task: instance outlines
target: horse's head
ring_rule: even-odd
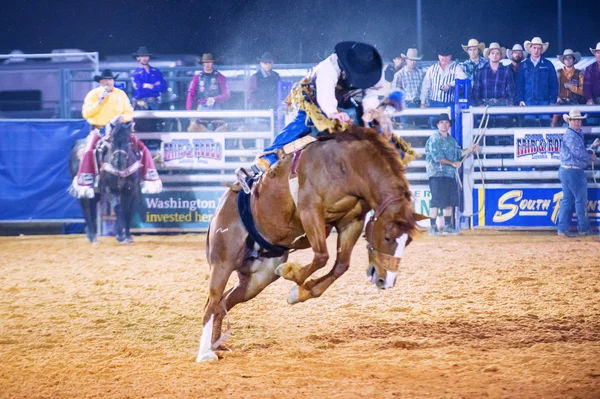
[[[112,144],[111,143],[110,164],[118,171],[124,171],[131,163],[130,158],[132,154],[130,140],[130,135],[132,128],[132,122],[125,122],[117,121],[115,124],[111,123],[111,127],[110,132]]]
[[[371,282],[381,289],[392,288],[395,284],[401,260],[405,247],[410,244],[416,231],[416,223],[420,215],[414,214],[409,193],[405,196],[389,197],[379,206],[367,224],[365,232],[365,236],[368,242],[369,258],[369,265],[367,269],[367,275]]]

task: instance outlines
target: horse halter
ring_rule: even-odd
[[[365,237],[368,243],[367,246],[368,252],[376,258],[378,262],[386,271],[397,272],[399,268],[401,259],[389,254],[387,254],[377,251],[373,246],[372,242],[374,225],[375,223],[390,203],[403,199],[402,195],[394,197],[389,197],[381,203],[379,207],[377,208],[367,224],[365,233]]]

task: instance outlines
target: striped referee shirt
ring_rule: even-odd
[[[435,64],[428,69],[424,79],[421,91],[421,104],[425,104],[426,100],[430,100],[447,103],[454,101],[454,90],[451,89],[445,92],[440,88],[447,83],[454,88],[456,78],[457,79],[465,79],[467,78],[461,66],[455,62],[451,62],[446,68],[446,70],[442,69],[439,63]]]

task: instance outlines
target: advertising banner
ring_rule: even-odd
[[[562,142],[562,137],[564,133],[564,129],[548,129],[544,130],[536,129],[536,133],[531,133],[530,129],[514,129],[514,161],[530,164],[543,164],[554,165],[560,163],[559,155]]]
[[[478,188],[473,191],[473,206],[475,211],[483,209],[473,220],[473,225],[477,227],[518,227],[531,228],[556,226],[562,197],[562,190],[558,187],[553,188],[517,187],[507,187],[505,188]],[[600,189],[594,188],[588,188],[588,213],[592,226],[598,226],[600,221]]]
[[[188,169],[214,167],[221,167],[225,164],[224,151],[225,139],[223,135],[209,135],[205,133],[170,133],[161,135],[161,143],[160,152],[164,163],[167,168],[183,168]]]
[[[58,120],[39,122],[12,122],[6,121],[0,122],[0,220],[13,221],[77,219],[82,218],[82,212],[77,200],[68,194],[67,190],[72,181],[69,165],[70,152],[76,140],[86,138],[89,132],[89,124],[85,121],[72,121]]]
[[[132,232],[166,232],[207,231],[211,220],[219,203],[219,199],[228,188],[202,188],[166,190],[159,194],[150,194],[142,195],[132,222]]]

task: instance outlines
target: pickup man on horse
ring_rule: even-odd
[[[101,74],[94,77],[95,81],[99,83],[100,87],[93,89],[86,95],[82,109],[82,114],[91,126],[91,131],[88,136],[85,151],[82,157],[77,175],[73,180],[70,190],[71,194],[78,198],[94,198],[94,187],[97,183],[98,177],[98,169],[94,155],[94,151],[98,142],[109,133],[111,120],[121,114],[123,123],[133,121],[133,108],[125,92],[113,86],[116,78],[110,69],[104,69]],[[141,152],[142,186],[142,193],[158,193],[162,191],[162,183],[158,175],[157,170],[149,150],[135,135],[131,134],[130,137],[134,150]]]

